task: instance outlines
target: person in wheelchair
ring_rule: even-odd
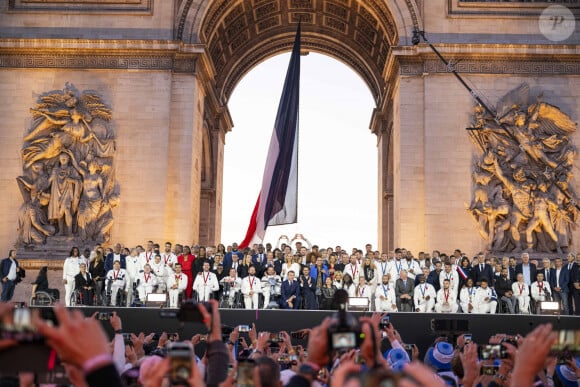
[[[210,271],[210,265],[209,261],[203,262],[203,271],[198,274],[195,279],[193,285],[193,289],[196,293],[198,298],[197,301],[202,302],[209,301],[215,291],[219,290],[219,283],[216,274]]]
[[[264,299],[263,309],[270,309],[278,308],[278,303],[277,301],[281,293],[281,285],[282,281],[280,276],[276,274],[274,266],[270,265],[267,267],[265,275],[262,278],[262,292]],[[270,301],[272,298],[272,302]]]
[[[155,275],[151,271],[151,267],[149,264],[145,264],[143,272],[138,273],[136,280],[137,285],[137,289],[141,303],[146,301],[147,294],[154,293],[154,291],[157,286],[157,279]]]
[[[113,269],[108,272],[106,277],[107,287],[107,291],[110,295],[109,305],[114,306],[120,306],[117,301],[118,295],[121,290],[121,295],[125,291],[126,285],[126,280],[127,274],[125,270],[121,268],[121,263],[117,259],[113,264]]]
[[[53,289],[49,288],[49,284],[47,274],[47,270],[48,270],[47,266],[43,266],[40,270],[36,279],[32,284],[32,298],[36,298],[36,292],[44,292],[48,294],[52,298],[52,302],[59,300],[60,296],[59,295],[60,293],[58,289]]]
[[[187,275],[182,273],[182,267],[180,263],[175,263],[173,267],[175,271],[175,274],[170,274],[167,281],[167,285],[169,297],[169,308],[178,308],[179,295],[186,289],[188,281]]]
[[[91,275],[87,270],[87,266],[86,263],[80,263],[80,271],[75,277],[75,286],[76,294],[81,298],[78,300],[78,304],[92,306],[94,298],[95,292],[95,283]],[[71,302],[71,304],[75,304],[76,302]]]
[[[234,267],[229,270],[229,275],[225,277],[220,281],[223,286],[223,290],[220,302],[220,306],[228,308],[233,308],[235,303],[235,299],[236,295],[240,292],[241,288],[241,279],[237,275],[237,271]]]

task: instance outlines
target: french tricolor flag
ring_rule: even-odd
[[[262,187],[253,211],[245,238],[239,245],[241,249],[263,241],[266,229],[269,226],[296,223],[297,219],[298,163],[298,132],[300,64],[300,23],[299,23],[292,52],[272,135],[263,176]]]
[[[462,267],[458,265],[457,267],[456,265],[456,269],[458,273],[462,278],[464,280],[466,280],[468,277],[467,273],[464,271]]]

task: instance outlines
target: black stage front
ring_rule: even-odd
[[[572,329],[580,329],[580,317],[565,316],[516,315],[502,314],[491,315],[475,314],[394,313],[390,315],[391,321],[399,332],[405,342],[418,344],[422,355],[436,336],[431,329],[431,323],[433,319],[441,319],[459,321],[463,320],[467,321],[469,332],[473,334],[473,340],[480,343],[487,342],[488,338],[496,333],[519,334],[525,335],[540,324],[550,322],[555,330]],[[222,323],[233,327],[238,325],[255,323],[258,331],[265,331],[276,332],[284,330],[289,332],[304,328],[310,328],[319,324],[327,316],[332,315],[331,311],[279,310],[258,310],[220,309]],[[175,319],[160,317],[160,309],[152,308],[126,308],[84,307],[78,309],[88,316],[96,312],[116,311],[122,319],[124,332],[178,332],[181,338],[190,338],[197,333],[205,333],[204,327],[200,324],[189,323],[181,324]],[[356,315],[370,315],[370,313],[355,312]],[[296,344],[305,344],[297,340]]]

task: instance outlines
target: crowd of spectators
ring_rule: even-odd
[[[335,316],[324,319],[320,325],[294,332],[260,332],[256,326],[238,326],[226,332],[221,320],[217,301],[212,300],[208,303],[195,305],[203,323],[200,333],[184,341],[176,335],[124,331],[120,317],[115,312],[105,321],[99,321],[97,314],[86,317],[78,310],[71,310],[59,305],[53,308],[58,323],[54,324],[35,315],[31,318],[22,318],[22,312],[9,304],[0,304],[0,317],[3,323],[0,353],[8,353],[22,344],[8,333],[30,331],[42,336],[63,363],[69,383],[78,386],[224,386],[434,386],[580,386],[580,361],[572,356],[578,352],[578,346],[561,347],[557,345],[559,336],[550,324],[540,325],[524,337],[497,334],[489,338],[488,342],[476,343],[470,335],[438,336],[424,354],[416,346],[405,342],[393,324],[385,320],[386,314],[375,313],[371,316],[356,318],[346,312],[337,312]],[[11,371],[19,374],[12,385],[33,386],[38,376],[25,371],[37,359],[31,358]],[[295,345],[297,339],[307,339],[305,346]],[[104,328],[108,324],[113,337],[108,336]],[[5,377],[1,385],[10,385]]]
[[[381,253],[367,243],[364,250],[354,249],[347,251],[340,246],[321,248],[308,242],[276,246],[259,244],[242,250],[234,243],[230,246],[190,246],[165,242],[162,251],[159,244],[149,240],[146,245],[129,248],[116,244],[111,250],[98,245],[81,253],[75,246],[64,263],[63,278],[66,305],[76,302],[89,305],[93,303],[129,306],[142,304],[150,293],[166,293],[169,307],[178,307],[181,300],[193,298],[198,301],[219,300],[221,308],[334,309],[333,296],[338,289],[346,290],[350,298],[357,298],[368,311],[386,312],[489,313],[536,313],[543,301],[558,301],[561,314],[580,314],[580,256],[570,253],[562,258],[534,260],[527,252],[516,256],[487,256],[481,253],[471,257],[457,249],[452,254],[419,252],[417,256],[403,248]]]

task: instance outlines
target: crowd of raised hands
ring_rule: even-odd
[[[580,366],[574,357],[558,357],[553,351],[553,344],[557,338],[550,324],[539,325],[524,337],[498,334],[490,338],[488,343],[476,343],[465,335],[453,336],[453,340],[438,337],[423,357],[416,346],[408,347],[392,323],[384,324],[384,315],[378,313],[355,320],[357,343],[349,347],[340,347],[335,341],[336,318],[326,317],[319,326],[291,333],[258,331],[253,324],[246,333],[243,325],[224,334],[217,301],[209,301],[210,308],[197,304],[206,330],[185,341],[166,333],[159,335],[124,331],[121,318],[114,312],[105,324],[94,316],[87,317],[77,310],[69,310],[59,304],[53,308],[57,324],[42,319],[38,314],[32,314],[29,328],[42,336],[64,365],[71,384],[78,386],[156,386],[173,385],[206,386],[308,386],[374,386],[388,380],[397,386],[441,386],[452,385],[475,386],[580,386]],[[21,344],[4,333],[14,329],[16,310],[12,304],[0,304],[0,314],[3,326],[0,351],[9,351]],[[478,345],[501,345],[506,356],[494,354],[482,359]],[[34,378],[23,365],[20,373],[20,386],[34,386]],[[388,340],[390,349],[382,353],[383,340]],[[112,341],[107,333],[109,323],[114,334]],[[183,348],[191,348],[190,357],[184,356]],[[306,343],[304,347],[293,344],[293,339]]]

